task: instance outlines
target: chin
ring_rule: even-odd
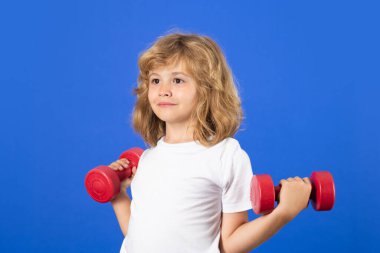
[[[162,121],[167,122],[171,122],[172,120],[172,118],[170,117],[168,117],[156,114],[157,117]]]

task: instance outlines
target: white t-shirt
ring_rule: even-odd
[[[147,253],[151,252],[164,253],[219,253],[221,213],[230,213],[239,212],[251,209],[250,194],[250,182],[253,175],[249,157],[236,139],[229,137],[211,147],[205,147],[197,141],[173,144],[164,142],[163,136],[158,142],[156,147],[145,150],[140,159],[138,169],[131,184],[132,199],[131,204],[131,213],[127,235],[124,239],[120,253]]]

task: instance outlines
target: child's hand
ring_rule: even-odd
[[[285,181],[284,179],[280,181],[281,185],[281,190],[279,196],[279,203],[276,209],[279,211],[283,212],[288,219],[294,219],[301,211],[307,207],[312,189],[312,185],[308,177],[302,179],[299,177],[295,177],[293,178],[289,178]]]
[[[120,171],[125,169],[128,168],[130,162],[125,158],[124,158],[114,162],[107,166],[116,171]],[[127,178],[121,182],[121,186],[120,193],[126,193],[126,190],[130,185],[133,179],[136,172],[136,168],[135,165],[132,169],[132,174],[130,178]]]

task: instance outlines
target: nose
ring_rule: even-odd
[[[159,96],[172,96],[171,88],[171,84],[168,82],[162,82],[162,85],[160,85],[159,92]]]

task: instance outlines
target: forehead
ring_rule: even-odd
[[[157,64],[150,69],[149,71],[149,75],[156,74],[158,74],[158,72],[171,72],[169,73],[176,72],[181,72],[189,76],[191,76],[191,72],[190,72],[188,67],[185,61],[181,60],[168,64]]]

